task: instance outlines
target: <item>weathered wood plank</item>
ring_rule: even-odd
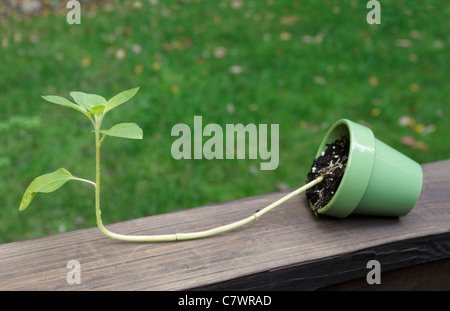
[[[381,284],[377,284],[376,286],[368,284],[365,277],[358,279],[349,281],[320,289],[323,290],[358,291],[395,291],[450,291],[450,258],[437,261],[430,262],[400,269],[384,272],[382,275]]]
[[[424,164],[424,186],[417,204],[408,216],[397,218],[351,216],[345,219],[322,217],[316,218],[311,212],[303,195],[294,198],[250,224],[226,233],[198,240],[157,243],[134,243],[117,241],[104,236],[96,227],[34,239],[0,245],[0,290],[171,290],[194,289],[314,289],[365,276],[367,272],[365,265],[370,258],[379,260],[383,269],[389,270],[450,257],[450,160]],[[287,192],[278,192],[244,199],[127,221],[107,226],[113,231],[126,234],[158,234],[202,230],[241,219],[283,196]],[[68,285],[66,278],[69,269],[65,266],[72,259],[81,263],[81,285]]]

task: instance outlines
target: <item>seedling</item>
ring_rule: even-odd
[[[179,233],[159,235],[143,235],[139,236],[118,234],[110,231],[103,225],[101,216],[100,201],[100,150],[102,145],[107,137],[117,137],[131,139],[143,139],[143,131],[136,123],[121,123],[114,126],[107,130],[101,128],[103,120],[108,113],[131,99],[137,92],[139,88],[135,88],[122,92],[107,100],[101,96],[93,94],[89,94],[81,92],[71,92],[70,94],[75,103],[63,97],[51,95],[41,97],[47,101],[59,105],[71,108],[80,112],[88,118],[92,124],[94,129],[93,131],[95,138],[95,157],[96,177],[95,181],[85,179],[76,177],[63,167],[51,173],[40,176],[34,179],[26,190],[20,204],[19,210],[22,211],[26,209],[37,193],[49,193],[58,189],[68,181],[75,180],[91,184],[95,189],[95,210],[97,225],[104,234],[111,238],[126,241],[149,241],[151,242],[184,240],[202,238],[237,228],[254,220],[286,201],[319,183],[324,179],[324,177],[332,168],[322,171],[320,175],[311,180],[303,186],[297,189],[245,219],[204,231],[188,233]]]

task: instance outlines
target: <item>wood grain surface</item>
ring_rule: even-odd
[[[308,206],[304,194],[293,198],[257,220],[237,229],[204,239],[172,242],[142,243],[121,242],[104,236],[97,227],[0,245],[0,290],[184,290],[189,289],[230,290],[257,290],[316,289],[365,276],[368,271],[365,264],[372,259],[380,261],[382,272],[450,258],[450,160],[423,164],[424,184],[418,203],[408,215],[400,218],[371,217],[353,215],[345,219],[337,219],[326,217],[315,217]],[[202,230],[229,223],[251,215],[289,192],[284,191],[148,217],[106,225],[112,231],[125,234],[159,234]],[[70,260],[78,260],[81,269],[80,284],[69,285],[66,278],[70,270],[66,266]]]

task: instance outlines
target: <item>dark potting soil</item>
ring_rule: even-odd
[[[314,212],[327,205],[337,191],[345,171],[348,158],[350,141],[348,136],[342,136],[341,138],[336,140],[332,144],[327,144],[327,148],[322,152],[321,156],[314,159],[313,164],[307,176],[306,183],[312,181],[320,176],[324,175],[324,180],[306,191],[306,197],[311,204]]]

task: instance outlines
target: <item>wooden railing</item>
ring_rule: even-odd
[[[292,199],[255,221],[232,231],[203,239],[173,242],[135,243],[117,241],[104,236],[96,227],[17,242],[0,245],[0,290],[291,290],[340,289],[450,289],[450,160],[423,164],[424,184],[418,203],[409,214],[400,218],[371,217],[353,215],[345,219],[314,216],[308,206],[304,194]],[[238,220],[250,215],[284,195],[287,191],[258,196],[107,225],[113,231],[126,234],[159,234],[206,229]],[[379,263],[381,284],[368,284],[368,275],[376,273],[368,264],[372,259]]]

